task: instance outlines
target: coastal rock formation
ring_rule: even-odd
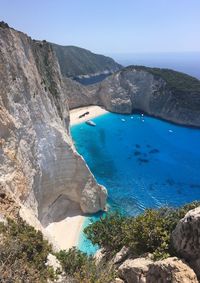
[[[0,131],[0,187],[11,194],[17,203],[31,209],[42,224],[46,225],[54,219],[58,212],[60,218],[64,217],[68,205],[72,202],[79,204],[84,213],[91,213],[104,209],[106,201],[106,190],[97,184],[81,156],[76,152],[69,134],[69,122],[68,99],[65,90],[68,84],[64,85],[57,60],[51,46],[46,42],[34,41],[26,35],[0,24]],[[63,211],[59,211],[61,203]],[[71,81],[68,88],[72,88]]]
[[[181,257],[185,259],[195,271],[199,279],[200,277],[200,207],[198,207],[188,212],[185,216],[177,225],[175,229],[172,234],[172,243],[177,252],[180,256]]]
[[[112,73],[122,68],[122,66],[114,61],[112,58],[103,55],[95,54],[88,50],[79,47],[71,46],[63,46],[51,43],[52,46],[55,52],[59,62],[62,75],[65,77],[74,77],[86,75],[87,77],[91,75],[96,75],[105,73]]]
[[[118,270],[120,278],[121,278],[126,281],[124,282],[130,283],[134,282],[135,283],[143,283],[147,282],[146,277],[147,279],[147,275],[149,268],[150,264],[152,264],[152,260],[145,258],[137,258],[135,259],[128,259],[120,266]]]
[[[100,103],[95,95],[95,89],[94,91],[92,87],[86,87],[80,84],[79,83],[68,78],[63,77],[64,89],[64,91],[66,95],[67,96],[69,109],[72,109],[85,106],[93,105],[97,105]]]
[[[175,258],[167,258],[167,259],[154,262],[147,258],[127,259],[119,268],[119,276],[128,283],[152,283],[159,282],[166,283],[170,282],[177,283],[198,283],[197,277],[192,269],[180,260],[174,257]]]
[[[147,114],[180,124],[200,127],[200,81],[185,74],[166,69],[149,68],[140,66],[131,66],[121,70],[110,76],[100,83],[95,86],[96,90],[94,95],[96,100],[109,111],[120,113],[131,113],[138,110]]]
[[[177,258],[173,257],[175,258],[169,258],[152,263],[149,267],[149,271],[148,272],[146,282],[149,283],[161,282],[164,283],[172,282],[175,283],[198,283],[197,277],[196,276],[193,270],[183,262]]]

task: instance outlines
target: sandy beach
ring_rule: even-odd
[[[49,233],[54,240],[58,248],[61,249],[67,250],[73,247],[78,245],[79,236],[82,228],[82,225],[84,221],[84,216],[82,215],[80,210],[78,213],[74,213],[77,215],[73,215],[73,213],[70,213],[70,216],[66,216],[66,218],[60,221],[56,222],[54,222],[48,225],[45,230]]]
[[[70,124],[73,125],[81,123],[96,117],[105,114],[109,112],[107,111],[101,107],[97,106],[86,106],[88,107],[75,108],[77,109],[70,110]],[[90,113],[81,118],[78,117],[86,112],[88,112]]]

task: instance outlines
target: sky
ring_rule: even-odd
[[[107,54],[118,53],[151,52],[185,52],[200,51],[200,0],[56,0],[0,0],[0,19],[6,22],[12,27],[26,33],[35,39],[45,40],[63,45],[73,45],[85,48],[97,53]]]

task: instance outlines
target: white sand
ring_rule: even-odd
[[[73,125],[81,123],[96,117],[105,114],[109,112],[98,106],[86,106],[88,107],[75,108],[77,109],[70,110],[70,124]],[[81,115],[85,113],[85,112],[89,112],[89,114],[84,116],[85,117],[79,118],[80,114]]]
[[[73,247],[78,245],[79,236],[81,231],[82,225],[84,221],[84,217],[85,216],[81,215],[81,211],[77,212],[79,213],[75,213],[77,215],[70,216],[68,216],[64,219],[60,221],[51,223],[46,227],[46,231],[49,233],[56,243],[56,246],[60,249],[68,250],[69,249]],[[74,214],[71,212],[70,211],[70,215]]]

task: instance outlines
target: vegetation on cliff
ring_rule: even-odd
[[[96,222],[85,228],[85,232],[89,239],[95,244],[97,244],[105,250],[107,256],[104,261],[97,262],[94,257],[88,255],[74,248],[67,251],[63,250],[55,254],[56,258],[61,262],[62,269],[55,270],[46,264],[49,253],[53,253],[51,245],[44,239],[41,232],[37,231],[32,227],[26,224],[19,216],[17,220],[7,219],[6,223],[0,222],[0,282],[48,282],[48,280],[55,281],[62,272],[62,277],[66,282],[101,283],[107,283],[114,282],[114,278],[116,278],[117,274],[113,266],[109,260],[112,257],[125,246],[129,249],[131,257],[139,257],[147,253],[153,253],[154,260],[166,258],[170,256],[177,256],[171,244],[171,235],[180,219],[182,219],[188,211],[200,205],[200,202],[194,202],[179,208],[172,208],[150,209],[145,210],[144,213],[135,217],[126,217],[119,214],[108,214]]]
[[[152,68],[144,66],[130,66],[122,70],[127,71],[125,70],[135,69],[139,71],[145,71],[150,73],[156,77],[158,78],[162,78],[167,84],[168,88],[173,91],[175,91],[179,93],[198,93],[200,96],[200,80],[197,79],[184,73],[178,72],[170,69]]]
[[[71,277],[74,281],[72,282],[93,283],[108,283],[113,282],[116,275],[114,270],[112,266],[107,263],[103,262],[101,262],[97,264],[92,256],[89,256],[75,248],[73,248],[68,251],[61,251],[57,253],[57,257],[60,261],[62,265],[63,269],[67,275]]]
[[[48,254],[53,250],[46,240],[44,240],[41,232],[37,231],[32,227],[28,225],[19,217],[16,221],[9,219],[6,225],[0,222],[0,282],[45,282],[49,279],[54,279],[55,277],[53,270],[45,265],[46,260]]]
[[[63,282],[72,282],[76,283],[80,282],[85,283],[108,283],[113,281],[115,277],[115,273],[111,265],[105,264],[96,264],[94,258],[86,255],[80,251],[73,248],[68,251],[63,250],[55,254],[55,255],[62,265],[63,273],[61,269],[54,270],[53,267],[47,265],[48,254],[53,254],[51,245],[44,239],[42,233],[25,223],[19,216],[16,220],[8,219],[4,222],[0,222],[0,282],[4,283],[13,282],[34,282],[38,283],[43,282],[55,282],[62,273]]]
[[[161,259],[176,255],[175,251],[171,245],[171,235],[180,219],[183,218],[188,211],[200,205],[200,202],[194,202],[179,208],[172,208],[150,209],[145,210],[144,213],[135,217],[126,217],[119,214],[109,214],[102,218],[98,221],[85,228],[84,232],[93,244],[98,244],[100,247],[105,249],[111,256],[120,251],[123,246],[130,248],[132,255],[138,257],[146,253],[153,253],[155,259]]]
[[[106,56],[95,54],[85,49],[73,46],[61,46],[56,44],[52,44],[52,46],[57,56],[59,64],[60,64],[61,71],[64,76],[71,77],[75,77],[81,75],[86,75],[90,74],[101,73],[105,71],[106,70],[111,72],[119,70],[122,67],[112,59]]]

